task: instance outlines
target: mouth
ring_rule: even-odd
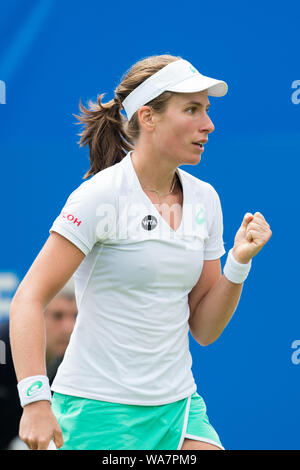
[[[195,142],[192,144],[196,146],[200,149],[204,150],[204,144],[206,144],[208,140],[209,139],[204,139],[204,140],[196,142]]]
[[[197,146],[202,149],[204,148],[203,144],[201,143],[193,143],[193,145]]]
[[[199,152],[202,153],[204,150],[204,144],[201,142],[198,142],[191,144],[195,147],[197,147]]]

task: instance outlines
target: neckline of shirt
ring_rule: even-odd
[[[189,196],[188,187],[182,174],[180,168],[175,169],[181,183],[183,194],[182,211],[181,222],[179,226],[176,230],[173,230],[171,226],[167,222],[161,215],[158,210],[144,191],[141,185],[137,175],[135,171],[131,157],[132,151],[129,151],[122,161],[128,167],[133,185],[138,192],[147,204],[156,215],[159,219],[172,233],[176,235],[181,233],[183,227],[185,214],[185,207],[189,200]]]

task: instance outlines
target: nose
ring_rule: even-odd
[[[202,133],[205,132],[208,134],[208,133],[212,133],[215,129],[215,127],[212,121],[207,113],[205,113],[205,117],[203,119],[201,123],[201,129],[200,129]]]

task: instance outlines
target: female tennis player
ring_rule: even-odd
[[[51,439],[60,449],[143,449],[148,450],[197,449],[224,449],[219,436],[209,421],[204,400],[198,393],[191,369],[192,360],[189,348],[189,331],[198,343],[204,346],[214,342],[226,327],[238,304],[244,282],[249,272],[253,258],[271,237],[270,227],[261,213],[246,213],[229,251],[222,276],[220,258],[224,254],[222,210],[219,197],[212,185],[180,169],[179,165],[197,165],[214,127],[208,114],[209,96],[224,96],[228,88],[226,82],[201,75],[190,62],[177,56],[159,55],[143,59],[132,66],[115,90],[115,98],[107,103],[101,103],[102,95],[86,109],[80,102],[81,116],[76,116],[84,126],[79,145],[89,145],[91,165],[83,183],[72,192],[51,228],[49,237],[21,283],[13,299],[10,314],[11,342],[21,404],[24,408],[20,424],[20,436],[31,449],[47,449]],[[53,398],[46,375],[43,309],[74,274],[78,316],[65,356],[52,385]]]

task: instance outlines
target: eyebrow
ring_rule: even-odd
[[[191,105],[191,104],[202,107],[205,106],[201,103],[196,101],[191,101],[184,104],[187,105]],[[211,105],[209,102],[206,107],[209,108]]]

